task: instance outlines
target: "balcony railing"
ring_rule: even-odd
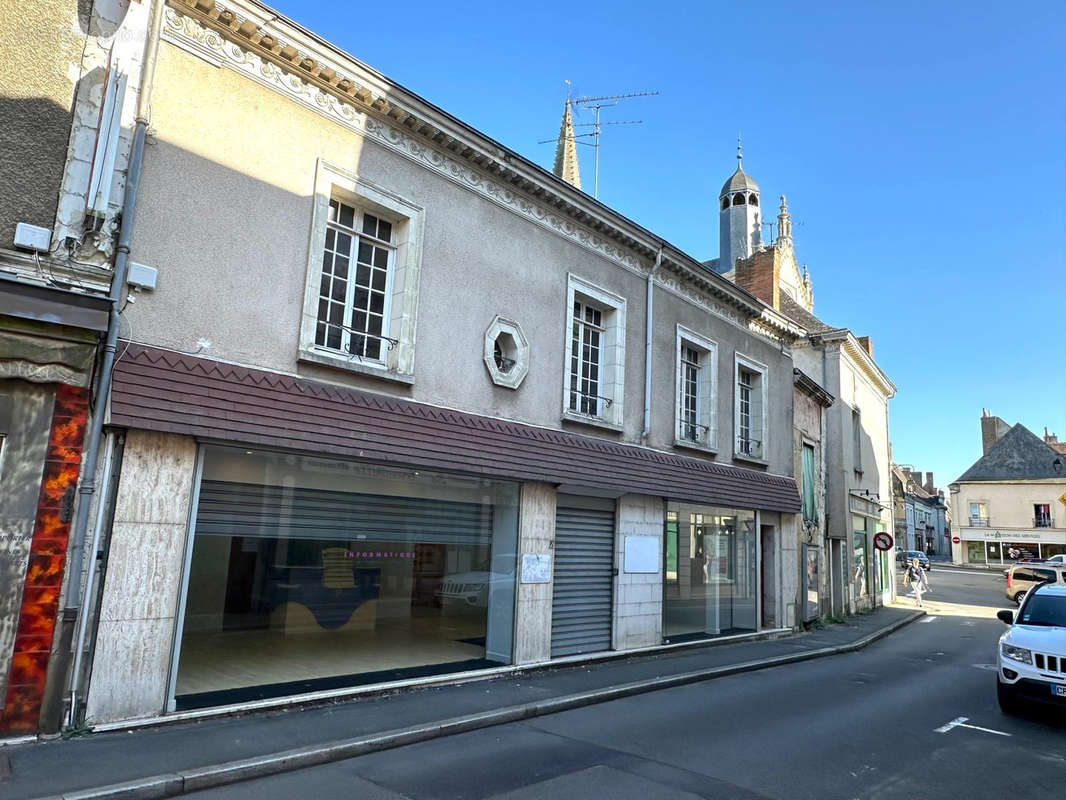
[[[979,517],[971,516],[969,519],[969,527],[990,527],[990,519],[987,517]]]
[[[1048,515],[1034,516],[1034,527],[1039,528],[1049,528],[1054,527],[1054,521],[1052,516]]]

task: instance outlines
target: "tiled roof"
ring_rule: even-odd
[[[792,513],[799,511],[799,495],[795,479],[582,435],[496,419],[134,344],[115,365],[110,421],[113,425],[191,435],[204,438],[362,459],[376,462],[518,480],[539,481],[678,498],[726,506]]]
[[[1012,428],[1001,438],[956,481],[977,481],[1060,479],[1066,482],[1066,457],[1060,455],[1040,438],[1019,423]],[[1058,470],[1054,467],[1058,459]]]
[[[836,329],[827,325],[792,299],[786,292],[782,291],[780,295],[780,313],[805,329],[809,332],[814,333]]]

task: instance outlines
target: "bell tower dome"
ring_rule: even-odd
[[[732,272],[738,259],[749,257],[761,247],[761,226],[759,186],[742,168],[742,146],[738,137],[737,154],[738,165],[736,170],[723,186],[719,197],[720,217],[720,246],[718,268],[722,273]]]

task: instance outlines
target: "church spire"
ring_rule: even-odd
[[[581,189],[575,134],[571,111],[571,105],[569,97],[566,102],[558,139],[553,173],[576,188]]]
[[[781,204],[778,219],[778,240],[784,240],[791,241],[792,237],[792,223],[785,196],[783,193],[780,197]]]
[[[741,135],[738,132],[737,145],[737,149],[738,171],[742,171],[742,159],[743,159]]]

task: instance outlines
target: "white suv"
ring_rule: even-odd
[[[1012,627],[1000,637],[997,651],[998,672],[997,679],[997,695],[1000,707],[1006,713],[1014,713],[1022,701],[1035,701],[1066,709],[1066,585],[1039,584],[1028,591],[1021,603],[1015,619],[1013,612],[1006,610],[998,612],[997,617]]]

